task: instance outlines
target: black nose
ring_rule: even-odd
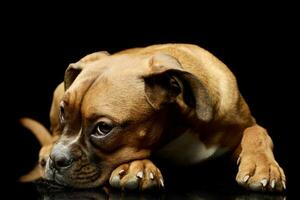
[[[67,168],[67,167],[71,166],[72,162],[72,159],[68,156],[66,154],[60,153],[53,153],[50,155],[50,159],[53,161],[51,162],[52,166],[53,167],[58,170],[63,168]]]

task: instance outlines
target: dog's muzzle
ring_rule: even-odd
[[[62,141],[53,146],[52,150],[47,161],[45,169],[45,179],[52,181],[54,181],[59,184],[65,186],[79,188],[86,188],[93,187],[97,186],[101,184],[105,181],[103,177],[103,167],[101,167],[101,164],[97,163],[88,156],[82,148],[81,146],[75,143],[66,143]]]

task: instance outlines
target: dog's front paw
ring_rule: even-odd
[[[164,187],[164,183],[163,178],[159,169],[149,160],[139,160],[124,164],[123,164],[116,168],[112,173],[109,182],[112,187],[119,188],[123,190],[144,190],[156,188],[158,189]]]
[[[272,156],[268,156],[268,154],[264,153],[241,153],[241,154],[238,160],[239,168],[238,175],[237,173],[236,179],[239,184],[245,187],[255,191],[282,191],[286,189],[286,181],[284,172]]]

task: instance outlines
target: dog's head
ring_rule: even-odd
[[[133,160],[147,158],[156,147],[162,143],[162,138],[169,138],[186,123],[180,120],[179,113],[203,121],[209,121],[212,116],[211,106],[207,91],[201,81],[193,75],[183,70],[181,64],[173,57],[164,54],[152,55],[119,55],[107,56],[92,62],[78,62],[69,66],[65,74],[65,92],[60,105],[60,117],[61,136],[54,146],[46,165],[46,178],[54,180],[61,184],[80,188],[95,187],[103,184],[109,177],[112,170],[120,164]]]

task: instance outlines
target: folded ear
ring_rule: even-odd
[[[64,94],[64,83],[60,83],[56,88],[53,94],[53,97],[50,112],[50,130],[53,136],[62,134],[61,133],[61,127],[59,117],[60,108],[60,104]]]
[[[64,79],[64,85],[66,91],[68,89],[79,74],[86,65],[88,63],[96,61],[100,59],[109,55],[109,53],[105,51],[99,51],[101,52],[96,52],[88,55],[82,58],[82,59],[75,63],[70,64],[66,70],[65,72]]]
[[[153,108],[160,109],[168,104],[175,103],[179,105],[183,110],[187,108],[194,109],[197,116],[199,120],[207,122],[211,120],[213,116],[213,111],[211,99],[209,93],[207,89],[200,79],[191,73],[184,70],[181,65],[177,59],[171,56],[164,54],[160,54],[154,56],[149,63],[151,71],[150,75],[144,76],[146,98]]]

